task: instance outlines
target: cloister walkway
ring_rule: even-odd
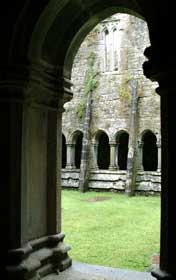
[[[112,268],[94,265],[84,264],[76,262],[73,262],[73,263],[72,267],[63,272],[58,275],[54,275],[54,274],[44,278],[44,280],[153,280],[156,279],[152,277],[150,273],[146,272],[138,272],[129,270],[119,269]]]

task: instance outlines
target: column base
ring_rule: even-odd
[[[7,275],[9,280],[38,280],[47,275],[51,273],[55,273],[58,274],[59,272],[64,270],[71,266],[72,262],[67,253],[70,249],[70,246],[64,244],[63,240],[65,236],[63,233],[54,235],[43,237],[39,239],[33,240],[27,243],[24,247],[17,249],[9,251],[8,258],[8,264],[6,267]]]
[[[135,191],[134,190],[130,190],[126,189],[125,191],[125,195],[128,197],[131,197],[135,195]]]
[[[111,171],[117,171],[117,167],[115,166],[110,166],[109,169]]]
[[[142,168],[137,168],[137,172],[144,172],[144,169]]]
[[[92,172],[93,171],[95,171],[99,170],[99,167],[98,166],[95,166],[91,167]]]
[[[171,275],[166,272],[159,269],[155,269],[157,270],[154,270],[151,272],[152,276],[159,280],[172,280],[176,279],[176,277]]]
[[[64,168],[69,170],[76,169],[76,166],[70,165],[68,165]]]

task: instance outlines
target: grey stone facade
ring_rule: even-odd
[[[137,116],[136,166],[137,170],[136,183],[136,190],[141,191],[156,192],[160,191],[161,148],[160,137],[160,98],[155,91],[157,84],[152,82],[144,77],[142,68],[142,64],[146,59],[143,54],[146,47],[150,45],[147,25],[143,20],[130,15],[122,14],[117,14],[100,23],[86,38],[79,49],[75,58],[72,71],[72,78],[74,95],[72,100],[64,105],[65,109],[62,121],[62,131],[66,140],[67,152],[66,166],[62,170],[62,187],[78,187],[79,173],[79,168],[75,168],[75,148],[77,132],[83,132],[83,125],[84,117],[80,117],[84,112],[80,105],[84,97],[85,76],[88,66],[88,59],[91,53],[95,55],[95,61],[94,70],[98,84],[92,95],[91,126],[90,124],[91,145],[89,159],[90,176],[89,183],[89,188],[94,189],[98,189],[125,190],[126,174],[126,170],[119,170],[118,161],[118,144],[120,135],[124,132],[129,133],[131,101],[131,84],[133,80],[137,80],[138,104]],[[153,134],[156,140],[157,156],[157,166],[156,170],[145,170],[143,163],[143,148],[145,135],[149,132]],[[97,163],[98,143],[99,135],[103,132],[108,136],[109,144],[109,169],[99,169]]]

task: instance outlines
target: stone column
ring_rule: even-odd
[[[144,145],[142,141],[140,140],[138,140],[138,168],[137,166],[138,170],[139,171],[143,171],[144,170],[143,165],[143,145]]]
[[[161,139],[158,139],[157,143],[158,153],[158,162],[157,171],[160,172],[161,170]]]
[[[66,143],[67,149],[67,163],[66,167],[67,169],[71,169],[75,168],[74,157],[75,159],[75,145],[71,143]]]
[[[21,279],[37,280],[49,273],[63,270],[72,264],[67,252],[71,248],[63,243],[64,235],[61,231],[61,186],[60,181],[61,159],[61,119],[64,101],[71,99],[71,91],[64,92],[63,88],[69,88],[71,84],[69,81],[62,78],[53,81],[53,74],[49,73],[40,65],[36,65],[31,68],[19,69],[19,73],[15,70],[12,74],[8,68],[8,73],[13,79],[9,82],[4,80],[3,88],[0,100],[1,126],[3,130],[2,144],[6,149],[7,157],[4,161],[6,171],[1,178],[3,185],[1,189],[1,196],[4,191],[4,197],[0,196],[2,201],[6,196],[8,203],[2,205],[5,219],[3,227],[8,233],[4,240],[8,245],[8,254],[6,258],[6,276],[4,279],[14,280]],[[27,71],[27,81],[26,83],[24,75]]]
[[[3,279],[8,279],[7,273],[4,269],[7,261],[7,252],[16,248],[18,248],[22,245],[21,228],[21,217],[23,213],[21,206],[22,178],[22,142],[23,120],[23,88],[19,80],[18,88],[14,81],[7,78],[12,72],[13,69],[7,68],[6,76],[7,80],[2,80],[3,76],[0,77],[0,125],[1,133],[0,142],[1,160],[0,164],[1,176],[0,201],[1,217],[0,221],[1,235],[0,243],[1,245],[0,255],[1,259],[1,265],[4,266],[1,272]],[[5,69],[0,69],[1,71]]]
[[[97,168],[98,170],[98,163],[97,165],[98,155],[98,144],[94,142],[92,144],[92,151],[93,161],[92,168],[96,170]]]
[[[113,142],[108,143],[110,144],[110,164],[109,169],[111,170],[115,170],[117,169],[116,162],[116,144],[117,143]]]
[[[136,154],[137,140],[138,120],[138,102],[139,98],[138,93],[138,81],[134,79],[131,83],[131,104],[130,115],[129,134],[128,152],[127,161],[126,184],[125,188],[125,192],[127,196],[132,196],[135,194],[136,176]]]
[[[176,102],[175,94],[176,90],[175,86],[176,64],[175,48],[169,50],[169,54],[163,43],[163,39],[161,39],[159,46],[163,49],[151,47],[146,49],[145,54],[149,60],[144,63],[144,72],[146,76],[152,80],[158,81],[159,85],[156,91],[160,95],[161,101],[161,137],[162,157],[161,170],[162,168],[161,193],[161,227],[160,250],[160,262],[159,269],[152,271],[152,275],[159,280],[172,280],[176,279],[176,221],[175,217],[176,209],[176,196],[175,179],[176,169],[175,128],[176,111],[175,106]],[[169,42],[164,40],[166,44]],[[170,43],[169,47],[173,47]]]

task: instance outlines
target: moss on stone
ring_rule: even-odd
[[[131,95],[130,82],[132,78],[129,74],[125,74],[127,75],[123,76],[119,89],[119,95],[120,99],[129,105],[131,104]]]
[[[84,85],[84,93],[82,99],[78,105],[76,111],[77,116],[81,119],[84,115],[85,110],[86,106],[86,102],[88,93],[92,91],[93,92],[98,86],[98,81],[96,78],[99,73],[94,71],[94,67],[96,56],[97,55],[93,52],[92,51],[89,55],[88,60],[88,68],[86,72],[85,80]]]

